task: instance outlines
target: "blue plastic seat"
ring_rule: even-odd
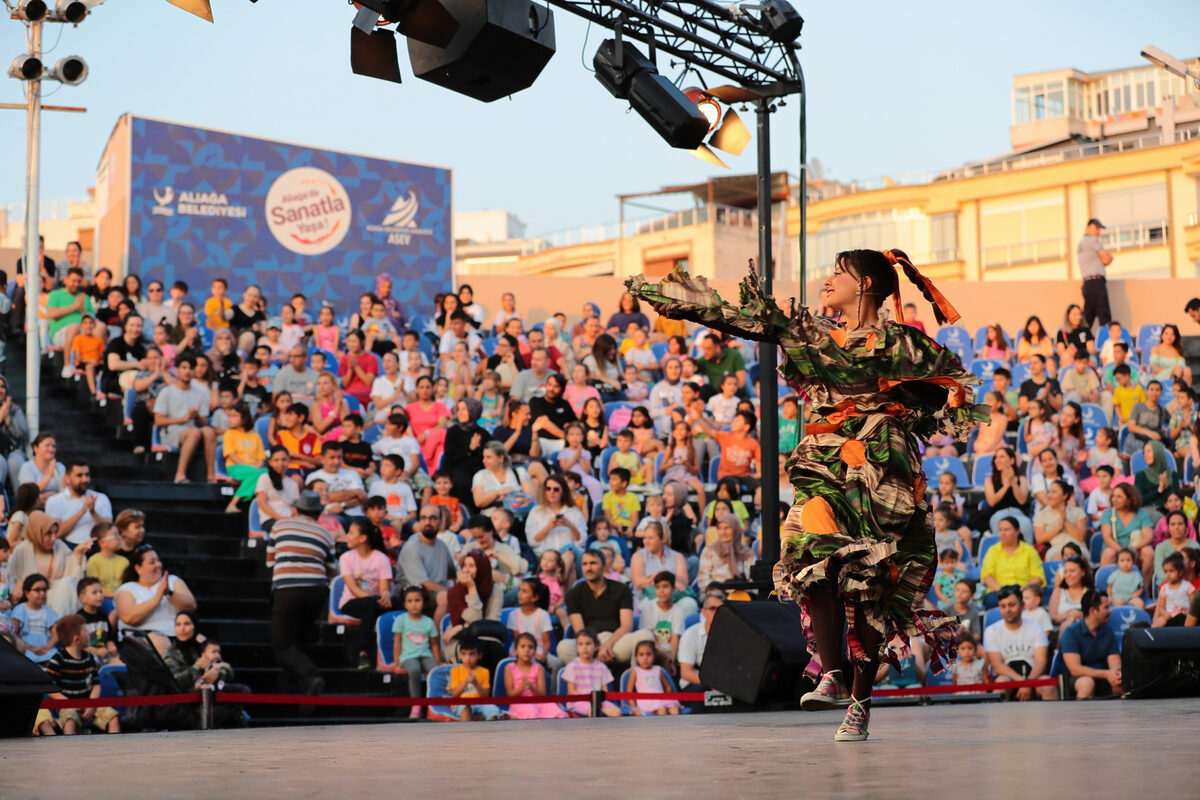
[[[348,408],[351,413],[362,413],[362,405],[358,398],[350,394],[346,393],[342,395],[346,403]]]
[[[101,698],[116,697],[121,697],[125,695],[117,676],[125,676],[127,672],[127,665],[123,664],[107,664],[100,667],[98,673],[98,682],[101,688]]]
[[[1141,358],[1144,363],[1148,363],[1150,351],[1159,341],[1163,328],[1163,324],[1145,324],[1140,327],[1138,331],[1136,343],[1137,348],[1141,355]]]
[[[959,348],[965,348],[968,352],[972,346],[972,336],[966,329],[955,325],[946,325],[939,328],[935,335],[935,340],[938,344],[950,349]]]
[[[972,470],[972,480],[971,485],[975,487],[983,487],[986,481],[991,474],[992,468],[993,454],[976,456]]]
[[[493,356],[495,354],[496,346],[498,339],[495,337],[490,337],[482,340],[481,347],[485,354],[489,357]]]
[[[401,610],[392,610],[380,615],[376,621],[377,657],[376,669],[383,671],[391,671],[396,666],[394,648],[394,637],[392,633],[392,625],[398,616],[408,612]]]
[[[1025,433],[1027,422],[1023,420],[1019,423],[1016,435],[1017,439],[1016,446],[1017,455],[1028,456],[1028,445],[1025,438]]]
[[[1061,676],[1063,672],[1063,665],[1060,652],[1056,650],[1053,657],[1048,675],[1051,678],[1057,678]]]
[[[719,454],[712,458],[709,465],[708,478],[708,483],[714,484],[718,482],[718,478],[721,461],[721,457]]]
[[[617,452],[616,445],[610,445],[602,450],[599,457],[598,477],[602,483],[607,483],[608,479],[608,469],[609,461],[613,453]]]
[[[661,362],[665,358],[669,351],[668,344],[667,342],[654,342],[649,346],[657,361]]]
[[[632,410],[638,404],[625,401],[612,401],[604,403],[604,413],[606,425],[610,425],[612,416],[615,411],[622,409]]]
[[[1026,380],[1030,378],[1030,370],[1028,362],[1019,362],[1012,367],[1012,385],[1017,388]]]
[[[979,547],[978,560],[981,566],[987,553],[990,548],[999,542],[999,537],[995,534],[989,533],[981,536]]]
[[[132,425],[132,415],[137,399],[137,392],[132,387],[124,392],[123,403],[123,420],[125,425]]]
[[[983,380],[988,380],[992,378],[996,369],[1004,366],[1003,362],[993,359],[978,359],[971,362],[970,371],[979,377]]]
[[[1043,563],[1043,569],[1045,580],[1044,586],[1046,590],[1052,590],[1056,578],[1063,565],[1061,560],[1047,561]]]
[[[505,682],[505,675],[509,667],[516,663],[516,659],[512,657],[505,657],[498,662],[493,674],[491,693],[494,698],[502,698],[508,696]],[[508,706],[504,704],[499,704],[503,709],[507,710]]]
[[[1111,576],[1118,568],[1114,563],[1100,567],[1095,574],[1095,589],[1098,591],[1107,591],[1109,581]]]
[[[383,425],[372,424],[363,432],[362,437],[363,441],[368,444],[371,445],[375,444],[382,436],[383,432]]]
[[[931,485],[935,483],[942,473],[949,472],[955,477],[959,488],[972,488],[972,483],[961,460],[952,456],[935,456],[923,458],[922,467]]]
[[[1082,416],[1082,420],[1085,426],[1105,427],[1110,424],[1110,421],[1100,405],[1093,403],[1081,403]]]
[[[701,621],[701,614],[699,612],[689,615],[685,620],[685,630],[697,624]]]
[[[330,585],[328,605],[328,622],[332,623],[350,625],[358,625],[362,622],[357,618],[340,612],[340,598],[344,589],[344,580],[341,575],[337,575],[332,580]]]
[[[1125,631],[1135,624],[1142,623],[1149,626],[1152,621],[1151,615],[1143,609],[1132,606],[1122,606],[1112,609],[1109,621],[1106,625],[1116,638],[1119,651],[1123,646],[1123,639]]]
[[[634,672],[633,668],[628,668],[619,675],[618,684],[619,692],[629,692],[634,691]],[[663,673],[665,681],[664,691],[670,693],[679,692],[678,687],[671,674],[664,669]],[[634,701],[620,701],[619,706],[626,715],[632,714],[632,706]],[[681,703],[680,714],[691,714],[691,708]]]
[[[256,420],[255,425],[255,430],[265,447],[269,447],[269,431],[270,415],[263,415]]]
[[[1001,620],[1002,616],[999,608],[992,608],[985,611],[984,624],[985,629],[992,624]]]
[[[251,500],[248,513],[248,536],[251,538],[267,538],[267,533],[262,527],[261,512],[260,514],[257,498]]]
[[[442,665],[435,668],[427,677],[426,698],[445,698],[449,701],[449,692],[448,687],[452,665]],[[443,705],[429,705],[426,710],[427,719],[434,721],[458,721],[458,717],[449,704]]]
[[[1100,562],[1105,544],[1102,533],[1096,532],[1089,538],[1089,554],[1091,563],[1096,564]]]

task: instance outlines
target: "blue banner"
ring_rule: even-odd
[[[451,170],[305,147],[195,127],[134,117],[132,121],[129,268],[144,280],[187,281],[191,297],[203,303],[214,277],[226,277],[235,302],[246,285],[261,286],[271,315],[296,292],[306,294],[312,314],[324,300],[334,305],[339,318],[357,310],[359,295],[374,289],[378,274],[393,278],[393,293],[410,318],[415,313],[430,313],[435,293],[448,291],[452,280]]]

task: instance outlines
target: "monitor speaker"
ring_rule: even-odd
[[[1125,631],[1122,646],[1122,688],[1131,698],[1200,697],[1200,628],[1168,627],[1164,628],[1130,628]]]
[[[809,660],[798,605],[771,601],[726,602],[715,614],[701,663],[700,677],[704,685],[751,705],[798,705],[799,697],[813,685],[803,674]]]
[[[443,4],[458,21],[460,27],[448,45],[443,49],[408,38],[407,43],[412,69],[417,77],[485,102],[490,102],[528,88],[538,76],[555,51],[555,35],[553,17],[549,8],[523,0],[444,0]]]
[[[5,639],[0,638],[0,738],[16,738],[30,736],[43,694],[58,691],[57,687],[50,681],[45,672],[21,653]]]

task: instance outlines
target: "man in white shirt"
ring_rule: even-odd
[[[306,405],[311,405],[315,392],[318,376],[317,372],[307,365],[308,352],[301,344],[289,349],[289,362],[275,374],[272,385],[272,393],[276,394],[285,391],[291,394],[293,401]]]
[[[455,344],[461,341],[466,342],[469,354],[473,354],[480,350],[481,338],[473,332],[468,333],[466,328],[468,316],[460,311],[454,311],[448,323],[448,329],[441,337],[439,348],[439,353],[444,355],[453,353]]]
[[[1046,633],[1040,624],[1022,619],[1022,603],[1021,588],[1015,584],[1001,587],[997,595],[1001,619],[985,628],[983,643],[988,660],[998,682],[1036,680],[1047,676],[1049,664],[1048,641]],[[1037,694],[1047,701],[1057,699],[1057,687],[1037,687]],[[1034,688],[1015,689],[1016,700],[1025,701],[1033,698]]]
[[[523,314],[515,309],[515,297],[513,293],[509,292],[505,292],[501,298],[501,304],[502,308],[496,313],[492,325],[494,333],[498,335],[503,331],[508,320],[513,318],[524,319]]]
[[[363,516],[362,504],[368,498],[361,478],[357,473],[342,466],[342,442],[330,442],[323,445],[322,453],[323,469],[312,472],[306,479],[306,486],[310,486],[316,481],[320,480],[326,482],[329,493],[330,504],[326,509],[342,520],[346,526],[355,518]]]
[[[206,481],[215,482],[215,460],[216,442],[215,431],[208,423],[210,395],[207,389],[192,382],[196,358],[186,354],[176,362],[176,383],[164,388],[155,400],[154,425],[161,428],[160,441],[169,447],[179,447],[179,456],[174,483],[185,483],[188,466],[198,447],[203,443],[206,466]]]
[[[701,608],[701,622],[686,629],[681,637],[678,650],[678,660],[680,669],[681,689],[688,691],[704,691],[706,687],[701,682],[699,673],[708,636],[716,610],[724,604],[724,600],[721,596],[713,594],[706,597]]]
[[[98,521],[114,519],[111,504],[106,495],[90,490],[90,469],[88,465],[78,461],[72,461],[67,464],[64,480],[65,488],[47,500],[45,508],[47,514],[59,522],[60,534],[69,544],[77,545],[90,538],[92,528]]]
[[[530,361],[530,368],[520,371],[513,382],[510,395],[519,399],[528,404],[530,400],[544,394],[546,381],[550,374],[548,351],[542,347],[532,350]]]

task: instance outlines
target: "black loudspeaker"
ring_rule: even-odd
[[[554,21],[550,9],[524,0],[444,0],[443,4],[456,19],[460,27],[448,45],[440,48],[408,38],[407,43],[412,69],[417,77],[485,102],[490,102],[530,87],[555,51]]]
[[[0,638],[0,738],[30,737],[43,694],[58,691],[58,687],[51,682],[44,671],[22,654],[5,639]]]
[[[799,606],[773,601],[728,602],[716,611],[703,656],[700,674],[703,684],[751,705],[798,703],[801,695],[811,687],[811,682],[802,676],[810,658],[806,649]]]
[[[1122,646],[1122,686],[1131,698],[1200,697],[1200,627],[1171,627],[1167,628],[1132,628],[1125,631]]]

